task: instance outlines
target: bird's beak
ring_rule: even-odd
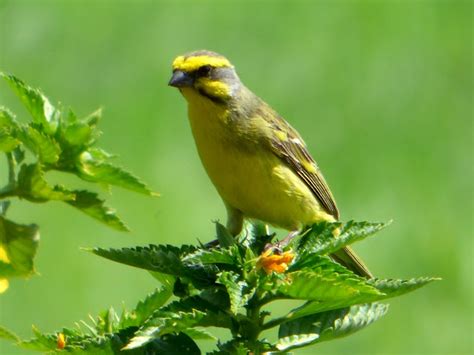
[[[194,82],[194,78],[189,74],[185,72],[179,70],[175,70],[177,71],[174,71],[172,76],[168,84],[169,86],[178,87],[176,88],[185,87],[189,87],[193,86]]]

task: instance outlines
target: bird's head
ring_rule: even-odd
[[[224,103],[233,98],[241,85],[240,80],[237,75],[233,66],[225,57],[214,52],[204,50],[192,52],[178,57],[172,63],[173,73],[168,85],[179,88],[182,93],[188,101],[197,95],[203,99],[210,100],[216,103]]]

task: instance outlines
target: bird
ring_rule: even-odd
[[[227,212],[227,228],[234,237],[242,231],[244,219],[258,220],[289,231],[288,238],[292,238],[312,224],[325,221],[330,222],[338,221],[340,216],[335,200],[317,164],[310,154],[302,137],[286,120],[242,83],[234,67],[226,57],[210,50],[199,50],[177,56],[172,63],[172,76],[168,84],[178,89],[187,102],[188,116],[192,132],[200,159],[209,177],[223,201]],[[370,271],[350,247],[346,246],[331,255],[334,260],[358,275],[367,278],[373,277]]]

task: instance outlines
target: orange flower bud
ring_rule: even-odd
[[[65,348],[66,344],[66,340],[64,334],[62,333],[58,333],[57,338],[57,348],[61,350]]]
[[[284,273],[288,268],[288,264],[294,259],[295,255],[293,252],[289,251],[285,252],[282,254],[272,254],[273,252],[270,248],[261,255],[257,263],[258,267],[264,269],[267,274],[270,274],[271,272]]]

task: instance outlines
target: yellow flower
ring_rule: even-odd
[[[294,259],[295,255],[293,252],[289,251],[285,252],[282,254],[271,254],[273,253],[272,249],[268,249],[261,255],[257,263],[258,267],[264,269],[267,274],[269,274],[273,271],[279,273],[284,273],[288,268],[288,264]]]

